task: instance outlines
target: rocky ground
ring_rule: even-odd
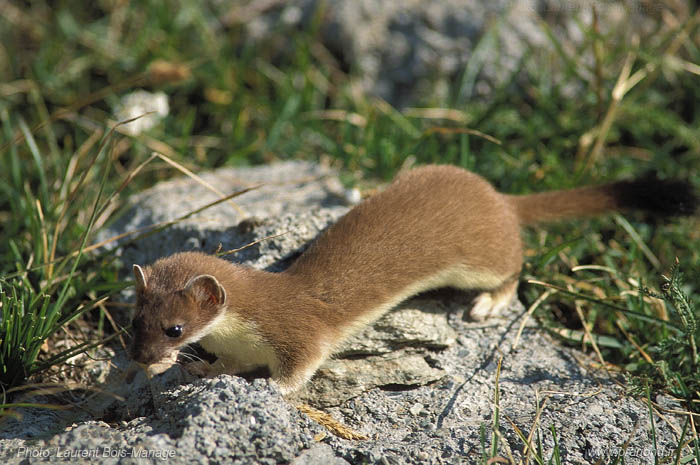
[[[408,300],[344,346],[336,358],[327,362],[303,392],[285,399],[268,379],[247,380],[226,374],[213,379],[195,379],[177,366],[148,381],[142,372],[128,385],[124,379],[129,364],[120,348],[107,348],[102,371],[110,373],[99,386],[106,394],[91,395],[69,410],[24,409],[22,420],[6,419],[0,426],[0,459],[4,464],[73,462],[80,463],[238,463],[346,464],[476,463],[497,439],[501,456],[518,459],[526,455],[527,441],[541,440],[545,460],[553,453],[556,441],[564,463],[607,462],[626,445],[625,463],[649,463],[654,449],[648,409],[644,402],[626,395],[619,379],[597,371],[588,356],[556,343],[527,314],[517,301],[499,318],[480,323],[469,320],[470,294],[444,289]],[[258,239],[277,235],[229,257],[234,261],[275,271],[285,268],[317,233],[348,210],[348,197],[331,169],[302,162],[290,162],[261,167],[218,171],[202,177],[225,194],[263,182],[267,185],[236,198],[237,207],[225,202],[144,240],[118,248],[126,276],[133,262],[146,263],[173,251],[232,249]],[[162,183],[132,199],[134,208],[104,236],[176,218],[217,198],[211,190],[187,178]],[[673,455],[679,429],[674,417],[655,418],[657,450],[667,457]],[[241,208],[249,219],[242,222]]]

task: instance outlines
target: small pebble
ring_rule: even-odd
[[[423,409],[423,405],[420,403],[416,403],[409,410],[412,415],[416,416],[420,414],[420,413]]]

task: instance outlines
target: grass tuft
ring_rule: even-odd
[[[671,333],[652,344],[647,344],[645,349],[651,358],[643,358],[631,367],[629,378],[631,389],[639,395],[650,389],[669,393],[683,402],[685,408],[696,413],[700,413],[700,371],[698,367],[699,361],[696,340],[699,336],[697,321],[700,314],[683,290],[683,275],[678,262],[671,268],[670,276],[663,276],[664,281],[661,286],[661,293],[654,292],[646,288],[642,289],[645,295],[663,300],[670,309],[669,319],[675,322],[680,331]]]

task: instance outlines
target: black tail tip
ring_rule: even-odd
[[[674,179],[662,180],[652,174],[635,180],[618,182],[612,185],[613,193],[622,208],[645,211],[659,217],[686,216],[692,216],[698,212],[700,201],[697,193],[691,184],[687,181]]]

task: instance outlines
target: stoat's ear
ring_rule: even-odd
[[[139,265],[135,264],[133,266],[133,271],[135,279],[135,284],[137,292],[143,292],[147,287],[146,277],[144,271]]]
[[[184,287],[184,291],[190,295],[197,302],[204,306],[220,307],[226,303],[226,291],[214,276],[208,275],[199,275],[190,279]]]

